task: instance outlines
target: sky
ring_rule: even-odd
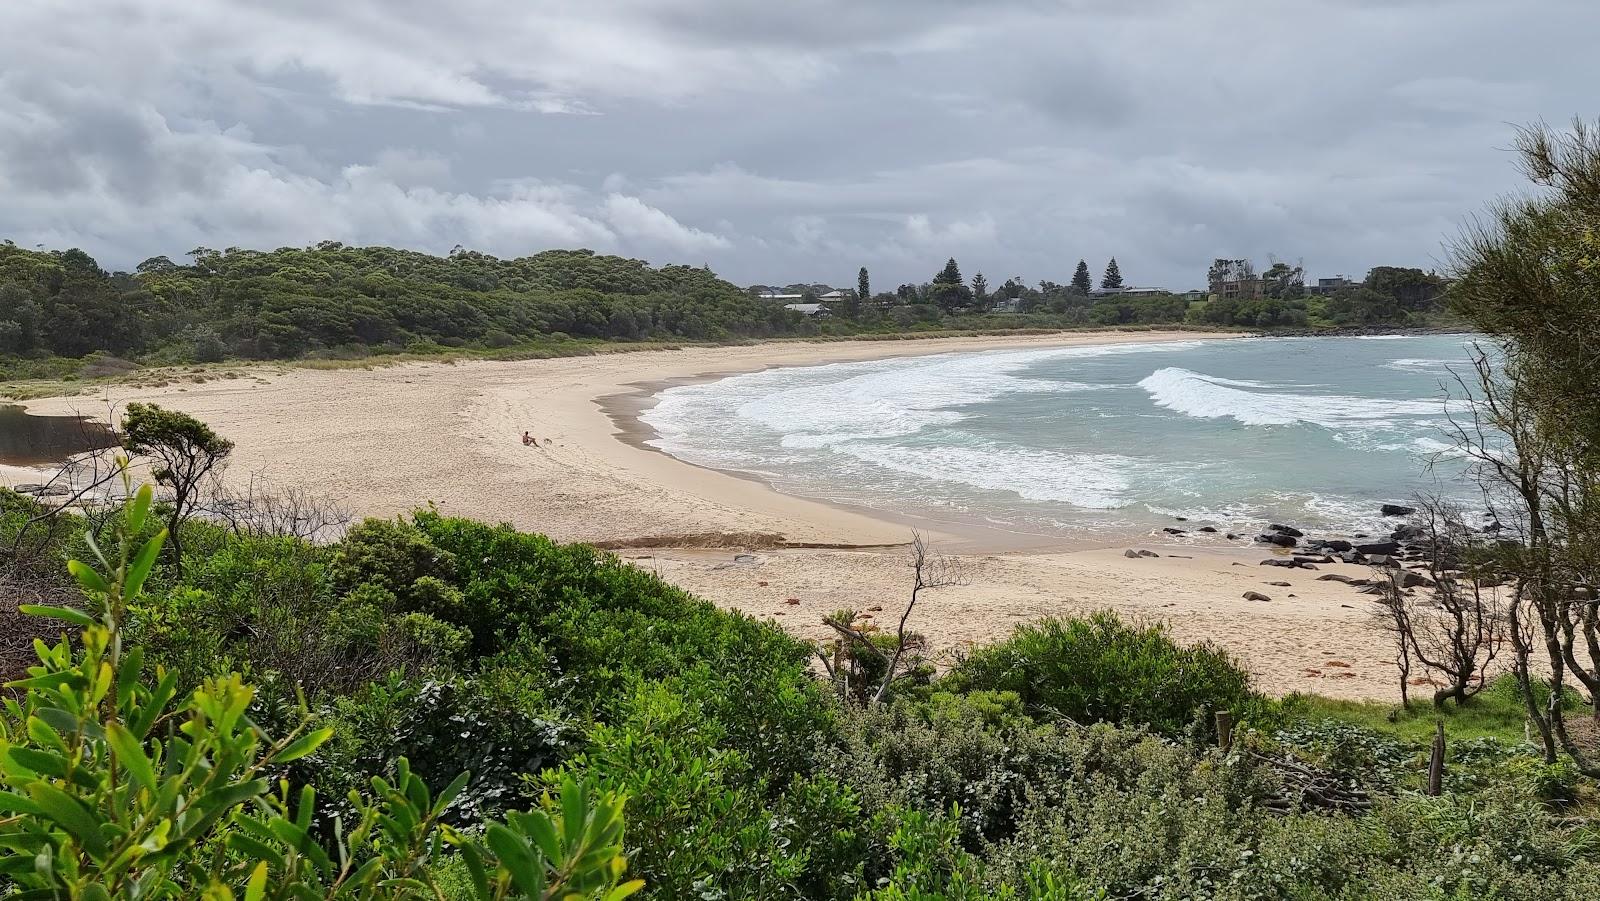
[[[1595,0],[429,0],[6,0],[0,4],[0,235],[26,247],[82,247],[111,269],[202,247],[274,248],[334,240],[446,253],[456,244],[506,257],[577,246],[665,263],[707,264],[737,284],[811,282],[853,287],[858,266],[869,266],[876,290],[927,280],[953,255],[967,275],[1066,282],[1081,257],[1097,276],[1114,255],[1128,284],[1196,288],[1214,257],[1304,261],[1308,276],[1361,275],[1372,265],[1447,266],[1446,242],[1489,200],[1522,189],[1510,146],[1518,124],[1600,116],[1600,3]]]

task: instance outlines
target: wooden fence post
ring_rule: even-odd
[[[1231,753],[1233,722],[1233,715],[1228,711],[1217,711],[1215,718],[1219,745],[1224,754]]]
[[[1444,768],[1445,744],[1445,729],[1442,720],[1437,720],[1436,728],[1429,765],[1427,794],[1431,796],[1439,796],[1442,792],[1442,780]]]

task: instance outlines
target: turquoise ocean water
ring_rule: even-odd
[[[967,353],[777,369],[665,390],[642,419],[658,432],[653,445],[690,463],[755,475],[787,493],[946,521],[975,523],[1035,535],[1088,536],[1168,524],[1174,516],[1242,530],[1273,520],[1321,530],[1354,531],[1380,526],[1376,505],[1428,490],[1472,498],[1445,432],[1448,394],[1459,396],[1451,371],[1468,372],[1469,336],[1262,338]]]

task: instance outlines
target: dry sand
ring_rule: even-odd
[[[1164,555],[1156,559],[1123,557],[1126,541],[1100,549],[1045,544],[903,520],[780,494],[755,481],[695,467],[638,445],[640,427],[630,416],[661,383],[784,366],[980,349],[1194,339],[1214,335],[1139,332],[988,338],[774,344],[654,351],[535,361],[408,365],[367,370],[258,369],[241,378],[28,403],[31,412],[105,414],[108,402],[153,401],[192,413],[238,443],[228,477],[239,481],[258,473],[274,484],[304,486],[363,515],[397,515],[430,502],[442,511],[544,532],[558,539],[596,542],[717,603],[776,621],[799,635],[821,636],[820,616],[842,607],[875,608],[886,622],[902,608],[908,575],[904,545],[914,526],[961,563],[967,582],[929,594],[914,623],[943,652],[991,640],[1034,618],[1109,608],[1132,616],[1165,620],[1182,640],[1212,640],[1239,656],[1268,693],[1311,691],[1343,698],[1397,698],[1387,644],[1365,621],[1370,599],[1339,583],[1315,581],[1326,571],[1362,575],[1361,567],[1324,566],[1321,573],[1258,566],[1268,552],[1207,535],[1193,541],[1145,536],[1136,544]],[[0,482],[40,481],[35,471],[0,467]],[[520,443],[524,429],[549,442],[534,450]],[[1271,602],[1243,600],[1245,591],[1262,591]]]

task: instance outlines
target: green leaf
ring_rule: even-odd
[[[460,851],[461,857],[469,872],[472,887],[475,895],[479,901],[488,901],[490,894],[490,885],[488,873],[484,864],[483,857],[475,846],[469,843],[461,846]]]
[[[84,539],[85,543],[90,549],[105,570],[109,571],[114,569],[99,546],[93,531],[84,532]]]
[[[127,521],[129,533],[135,535],[141,532],[153,502],[153,491],[150,485],[143,483],[136,493],[127,511]]]
[[[267,863],[263,861],[256,865],[247,883],[245,895],[245,901],[261,901],[265,894],[268,871]]]
[[[28,786],[27,791],[44,815],[74,837],[83,848],[96,858],[104,858],[108,849],[100,830],[100,822],[86,806],[61,790],[42,782],[36,782]]]
[[[144,701],[130,724],[130,731],[141,739],[148,734],[152,726],[165,710],[167,704],[175,693],[178,675],[175,670],[164,674],[151,696]]]
[[[271,758],[270,763],[286,763],[300,759],[312,753],[334,735],[334,728],[325,727],[311,731],[292,742]]]
[[[68,746],[65,736],[81,735],[96,741],[103,740],[105,736],[103,728],[93,721],[80,721],[74,713],[56,707],[38,707],[27,721],[27,733],[37,746],[51,747],[68,754]]]
[[[620,901],[642,890],[645,885],[644,880],[636,879],[617,886],[604,896],[603,901]]]
[[[42,689],[56,689],[68,684],[80,686],[88,684],[77,671],[59,671],[44,674],[26,679],[18,680],[6,683],[7,688],[23,691]]]
[[[577,847],[584,836],[586,824],[585,819],[587,803],[586,784],[563,777],[561,788],[561,803],[566,847],[571,848]]]
[[[225,815],[238,805],[266,793],[270,787],[266,779],[256,779],[225,786],[207,793],[192,804],[196,809],[203,810],[203,814],[189,824],[173,843],[180,844],[199,840],[217,819]]]
[[[446,788],[442,790],[435,802],[431,812],[431,816],[437,816],[450,806],[470,780],[470,772],[463,771],[456,776]]]
[[[119,723],[112,723],[107,726],[107,739],[111,745],[116,758],[128,771],[129,775],[143,788],[148,791],[154,791],[156,784],[156,776],[152,763],[144,752],[139,740],[126,727]]]
[[[61,607],[38,605],[19,605],[17,609],[23,614],[65,621],[81,627],[88,627],[96,624],[97,620],[82,611]]]
[[[517,889],[525,895],[534,898],[542,898],[546,881],[543,865],[528,843],[505,825],[494,823],[489,826],[486,833],[487,842]]]
[[[255,837],[236,832],[228,835],[227,844],[229,848],[238,851],[251,858],[282,868],[285,862],[284,856],[276,849]],[[247,821],[241,818],[241,822]]]
[[[0,812],[12,814],[43,815],[43,809],[29,799],[15,793],[0,791]]]
[[[546,857],[553,864],[559,866],[563,859],[562,844],[551,818],[542,811],[534,810],[518,818],[518,824],[534,841]]]
[[[143,648],[137,645],[128,650],[119,667],[117,677],[117,700],[119,709],[125,707],[139,684],[139,676],[142,668],[143,658]]]
[[[125,576],[123,592],[125,598],[130,599],[137,597],[154,564],[167,537],[167,531],[164,529],[144,544],[131,564]]]
[[[70,560],[67,565],[69,571],[85,590],[102,594],[110,592],[111,586],[102,575],[89,565],[77,560]]]

